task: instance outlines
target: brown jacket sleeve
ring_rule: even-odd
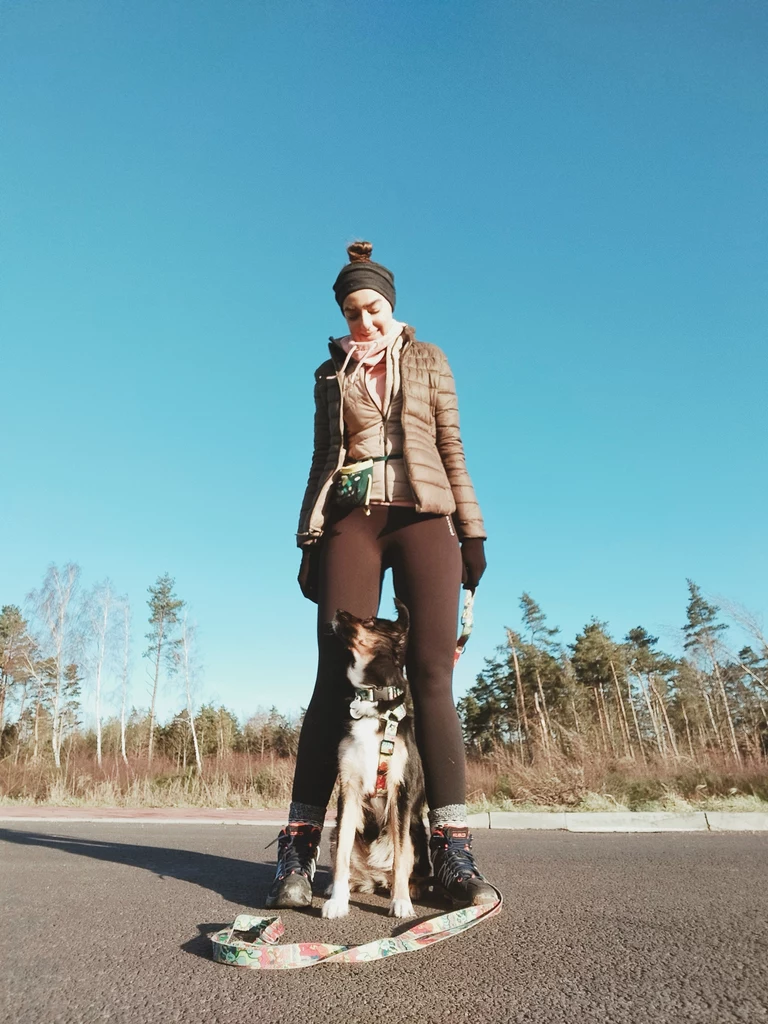
[[[327,381],[318,370],[314,391],[315,410],[314,419],[314,437],[313,452],[307,485],[302,503],[297,534],[297,543],[300,548],[312,540],[309,534],[309,520],[314,500],[320,487],[322,478],[328,459],[330,444],[330,428],[328,416]]]
[[[459,538],[487,538],[482,515],[466,465],[465,455],[459,429],[458,402],[454,379],[446,355],[439,348],[439,383],[435,414],[436,434],[436,445],[446,472],[456,504],[455,520]]]

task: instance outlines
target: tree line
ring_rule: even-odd
[[[130,756],[145,759],[149,766],[157,754],[185,768],[189,762],[202,774],[204,756],[222,757],[225,752],[247,751],[288,756],[295,752],[300,722],[282,714],[275,708],[252,715],[243,727],[228,709],[207,704],[196,708],[193,696],[197,676],[195,627],[187,615],[186,603],[175,595],[175,580],[165,572],[148,588],[146,645],[141,653],[148,665],[149,707],[141,711],[129,706],[128,694],[132,670],[131,610],[127,597],[118,594],[109,579],[84,590],[80,566],[70,562],[62,567],[50,565],[39,589],[29,592],[25,609],[11,603],[0,608],[0,756],[36,761],[48,755],[60,769],[64,743],[91,750],[100,766],[105,756],[118,756],[127,764]],[[173,679],[184,695],[184,704],[165,726],[157,722],[157,701],[162,687]],[[91,695],[95,729],[83,732],[84,686]],[[104,717],[105,694],[110,686],[113,699],[117,691],[119,714]]]
[[[682,656],[662,652],[655,637],[640,625],[615,641],[604,622],[592,618],[568,645],[529,593],[521,595],[521,629],[506,629],[506,642],[498,648],[458,706],[468,751],[480,756],[502,748],[525,765],[560,755],[581,761],[597,754],[643,762],[719,751],[737,764],[768,755],[768,643],[756,619],[736,608],[730,614],[753,641],[733,652],[727,644],[728,629],[719,608],[706,600],[697,584],[689,580]],[[60,768],[64,742],[92,753],[100,766],[104,757],[141,758],[149,767],[157,755],[202,774],[204,760],[242,751],[286,757],[295,754],[302,717],[290,718],[274,708],[253,714],[243,726],[227,708],[194,702],[198,673],[195,628],[169,574],[161,574],[148,589],[145,643],[141,654],[148,666],[149,708],[138,710],[128,704],[133,661],[130,606],[107,579],[85,591],[79,566],[71,564],[49,567],[40,588],[29,593],[25,608],[7,604],[0,609],[0,756],[36,761],[48,756]],[[184,703],[166,725],[157,722],[158,693],[172,680]],[[95,726],[86,732],[82,729],[84,689],[88,692]],[[105,692],[118,706],[118,713],[105,716]]]
[[[694,757],[716,749],[737,764],[768,755],[768,642],[757,620],[741,609],[733,609],[733,616],[754,642],[731,652],[725,639],[729,628],[718,607],[705,599],[698,584],[688,579],[688,601],[682,631],[684,653],[677,658],[659,649],[658,639],[641,626],[631,629],[621,641],[611,637],[606,623],[592,618],[569,645],[561,642],[559,629],[548,625],[545,613],[527,592],[520,599],[522,629],[506,629],[506,642],[498,648],[458,706],[468,749],[482,755],[503,746],[524,763],[561,754],[578,761],[595,753],[647,763],[657,758]]]

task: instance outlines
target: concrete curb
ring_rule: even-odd
[[[583,812],[566,814],[566,822],[568,830],[574,832],[650,832],[673,831],[708,831],[707,819],[704,812]]]
[[[754,832],[768,832],[768,812],[516,812],[490,811],[469,815],[468,822],[472,829],[539,830],[556,830],[577,833],[651,833],[672,831],[721,832],[747,831]],[[241,812],[218,810],[196,813],[192,808],[164,814],[158,809],[137,810],[104,808],[96,812],[72,808],[21,807],[17,809],[0,806],[0,822],[32,824],[73,823],[163,825],[226,825],[283,827],[286,818],[273,812]],[[325,825],[333,826],[336,817],[328,817]]]
[[[705,813],[710,831],[768,831],[768,812],[715,812],[707,811]]]
[[[649,833],[673,831],[697,832],[740,831],[768,831],[768,812],[514,812],[490,811],[469,815],[469,825],[475,829],[558,830],[578,833],[619,832],[638,832]]]

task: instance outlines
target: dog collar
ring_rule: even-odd
[[[402,688],[395,686],[382,687],[356,688],[354,698],[350,704],[349,712],[352,719],[359,719],[365,717],[379,717],[385,720],[388,713],[377,715],[378,701],[385,701],[389,702],[404,698],[405,692]],[[405,707],[404,702],[392,709],[394,714],[403,709],[401,717],[405,715]]]
[[[389,686],[385,687],[381,687],[355,688],[355,697],[356,701],[376,702],[380,700],[385,701],[393,701],[404,695],[404,690],[396,686]]]

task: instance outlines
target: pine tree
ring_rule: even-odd
[[[720,634],[728,628],[726,624],[717,622],[719,608],[707,602],[703,597],[697,584],[688,578],[689,600],[686,611],[687,617],[686,623],[683,627],[683,632],[685,636],[684,646],[685,650],[703,650],[712,658],[715,645]]]
[[[556,657],[561,651],[561,644],[555,639],[560,631],[558,627],[547,627],[546,622],[546,616],[537,603],[527,592],[523,592],[520,601],[523,624],[529,635],[529,644]]]
[[[466,741],[481,752],[488,752],[496,746],[509,741],[518,728],[518,717],[514,710],[514,683],[505,658],[498,656],[507,653],[503,647],[497,650],[497,658],[485,658],[485,668],[476,678],[475,684],[457,705]]]
[[[143,657],[149,658],[152,669],[152,691],[150,712],[148,751],[148,763],[152,762],[154,747],[154,735],[156,723],[156,702],[162,664],[166,664],[167,672],[172,673],[176,665],[175,653],[179,644],[179,638],[175,635],[179,620],[179,612],[186,602],[175,597],[173,591],[175,582],[168,573],[158,577],[155,585],[148,588],[150,613],[149,622],[152,629],[145,636],[149,643]]]
[[[82,724],[79,716],[81,708],[80,701],[82,679],[78,664],[72,663],[65,667],[64,674],[64,684],[62,692],[62,738],[66,731],[71,733]]]
[[[678,754],[677,735],[668,713],[669,698],[667,676],[676,666],[675,660],[655,648],[659,638],[648,633],[641,625],[628,631],[622,646],[623,657],[629,673],[635,678],[641,692],[656,745],[660,754],[665,754],[669,746],[674,754]],[[633,712],[637,726],[636,710],[633,702]]]
[[[519,709],[526,729],[530,726],[528,711],[530,707],[538,727],[540,740],[548,759],[551,754],[551,745],[558,737],[558,730],[555,724],[567,696],[567,688],[562,661],[562,646],[558,640],[559,628],[546,626],[547,617],[538,604],[527,592],[523,592],[519,603],[522,614],[523,630],[528,636],[527,641],[513,630],[507,629],[507,639],[517,684]]]
[[[221,758],[238,744],[240,737],[239,723],[235,715],[222,705],[215,709],[213,703],[202,705],[194,721],[201,756],[214,756]],[[277,723],[273,718],[282,723],[286,721],[274,707],[270,713],[270,727],[274,728]],[[285,756],[291,752],[286,750]],[[273,743],[272,749],[276,749]]]
[[[738,662],[751,683],[757,686],[763,696],[768,696],[768,652],[762,655],[754,651],[752,647],[747,645],[738,652]]]
[[[726,624],[716,621],[720,609],[705,601],[697,584],[688,578],[689,600],[686,611],[687,619],[683,629],[685,638],[684,647],[694,655],[704,656],[710,663],[719,695],[729,735],[731,751],[736,761],[741,763],[741,754],[737,742],[733,718],[718,658],[718,650],[720,635],[728,628]]]
[[[627,753],[631,753],[631,742],[627,735],[622,697],[620,693],[616,665],[621,665],[621,650],[608,633],[607,624],[593,618],[577,636],[574,644],[569,645],[571,652],[571,662],[577,681],[592,691],[597,712],[603,750],[617,755],[619,751],[616,743],[615,728],[609,705],[614,705],[622,741]],[[615,688],[618,696],[612,697]]]
[[[0,737],[4,730],[6,702],[16,684],[24,686],[31,676],[31,661],[34,655],[34,642],[28,631],[28,625],[17,605],[4,605],[0,611]]]

